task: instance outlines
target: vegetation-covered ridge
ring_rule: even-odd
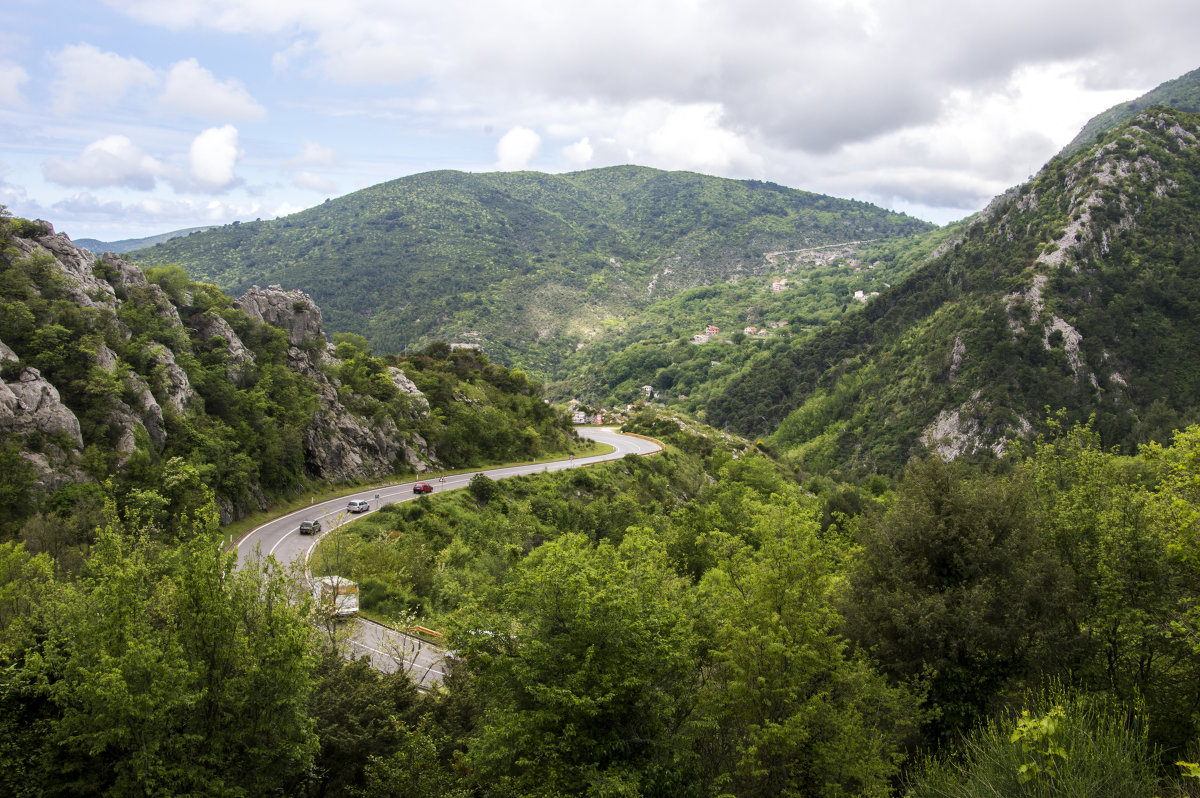
[[[1060,154],[1065,156],[1095,141],[1102,135],[1153,106],[1162,105],[1192,113],[1200,113],[1200,69],[1196,69],[1180,77],[1167,81],[1138,98],[1115,106],[1092,118]]]
[[[84,550],[96,526],[101,485],[109,480],[120,505],[166,531],[176,528],[181,509],[194,505],[203,488],[211,490],[221,515],[226,521],[317,483],[377,479],[394,473],[528,458],[569,448],[575,438],[566,420],[542,399],[540,385],[469,350],[454,351],[443,344],[401,360],[374,357],[361,338],[345,334],[334,345],[325,341],[320,311],[305,294],[273,288],[252,290],[235,301],[210,284],[192,282],[179,267],[150,268],[146,274],[118,258],[97,259],[45,225],[0,214],[0,462],[5,478],[0,486],[0,540],[21,534],[37,551],[50,546]]]
[[[1200,120],[1193,114],[1157,107],[1069,157],[1053,159],[1036,178],[998,198],[949,249],[855,314],[807,339],[754,360],[706,408],[708,423],[750,434],[767,435],[785,457],[804,467],[893,471],[927,446],[949,457],[1000,452],[1007,440],[1027,434],[1047,407],[1065,408],[1072,419],[1095,417],[1098,431],[1108,444],[1132,447],[1196,419],[1200,403],[1200,374],[1187,354],[1200,345]]]
[[[332,329],[363,334],[377,351],[396,352],[439,340],[479,342],[491,356],[544,375],[613,320],[617,320],[659,298],[693,286],[726,282],[730,277],[767,274],[774,268],[764,253],[851,241],[872,240],[931,229],[929,224],[862,203],[823,196],[756,181],[736,181],[690,173],[626,166],[555,175],[528,172],[477,174],[443,171],[415,175],[374,186],[279,220],[239,224],[175,239],[131,255],[144,265],[180,264],[193,276],[235,291],[266,282],[304,289],[323,307]]]

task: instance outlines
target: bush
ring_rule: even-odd
[[[951,755],[927,760],[910,780],[905,794],[910,798],[952,796],[968,798],[988,796],[1086,796],[1090,798],[1150,796],[1156,793],[1155,758],[1140,711],[1131,716],[1095,696],[1072,696],[1055,687],[1029,701],[1033,708],[1018,715],[1011,712],[974,730]]]
[[[481,473],[478,473],[473,476],[468,485],[468,490],[472,496],[481,506],[487,504],[492,497],[496,494],[497,488],[493,480]]]

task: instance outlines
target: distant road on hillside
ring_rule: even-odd
[[[444,483],[431,479],[410,481],[332,499],[272,520],[247,533],[237,544],[239,567],[260,556],[273,556],[282,564],[305,563],[320,537],[301,536],[297,530],[303,520],[320,520],[324,535],[356,517],[346,513],[346,504],[352,500],[367,500],[373,513],[380,505],[414,500],[413,485],[426,480],[435,487],[435,493],[464,488],[478,472],[494,480],[517,476],[569,469],[622,458],[628,454],[647,455],[661,450],[661,446],[653,441],[620,433],[613,428],[583,427],[576,430],[583,437],[613,446],[615,450],[608,454],[548,462],[482,470],[446,477]],[[389,672],[403,667],[418,686],[427,687],[437,684],[442,679],[445,653],[442,648],[376,623],[357,617],[348,644],[360,655],[367,654],[376,668]]]

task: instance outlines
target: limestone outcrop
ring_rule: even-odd
[[[315,476],[333,481],[375,478],[392,472],[401,465],[422,472],[434,456],[426,442],[417,435],[405,440],[391,419],[375,424],[350,412],[339,399],[338,387],[329,376],[342,364],[324,337],[321,311],[306,293],[273,285],[266,288],[253,286],[233,304],[253,318],[287,331],[289,344],[288,357],[290,367],[313,380],[318,390],[319,409],[304,434],[306,465]],[[400,369],[391,367],[388,374],[399,391],[414,398],[413,405],[422,416],[429,409],[425,397]]]
[[[307,379],[317,399],[313,418],[301,432],[305,466],[310,477],[333,482],[384,477],[401,467],[424,471],[437,457],[423,437],[400,429],[392,416],[352,411],[364,405],[338,381],[340,362],[324,334],[321,311],[307,294],[277,286],[253,287],[234,302],[234,309],[249,317],[249,321],[223,307],[195,308],[190,295],[169,294],[135,266],[110,253],[98,258],[39,220],[31,237],[13,237],[17,255],[53,273],[53,299],[67,299],[90,311],[101,311],[105,331],[84,348],[92,362],[82,365],[87,379],[107,404],[91,410],[89,434],[103,440],[85,441],[80,421],[50,379],[32,365],[40,355],[26,340],[19,354],[0,341],[0,439],[19,440],[46,490],[70,480],[90,479],[79,468],[85,444],[96,443],[117,454],[113,462],[121,469],[141,445],[163,453],[177,421],[206,411],[204,399],[194,384],[196,364],[222,350],[226,356],[226,376],[236,389],[258,378],[256,352],[236,333],[261,323],[278,327],[288,336],[287,366]],[[400,368],[390,367],[387,373],[396,389],[412,398],[408,405],[412,420],[428,414],[427,400]],[[267,499],[260,485],[246,485],[242,500],[265,506]],[[231,520],[245,510],[222,498],[218,508],[223,520]],[[137,338],[123,319],[129,318],[128,302],[135,302],[134,316],[143,319]],[[133,344],[135,352],[113,343],[115,336]],[[159,322],[146,324],[146,312]]]

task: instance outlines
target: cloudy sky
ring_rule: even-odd
[[[609,0],[603,3],[536,0],[4,0],[0,34],[0,203],[19,216],[46,218],[71,236],[114,240],[200,225],[283,215],[385,180],[433,169],[566,171],[626,163],[762,180],[877,204],[940,223],[963,217],[1036,171],[1094,114],[1200,66],[1200,5],[1193,0],[988,0]]]

